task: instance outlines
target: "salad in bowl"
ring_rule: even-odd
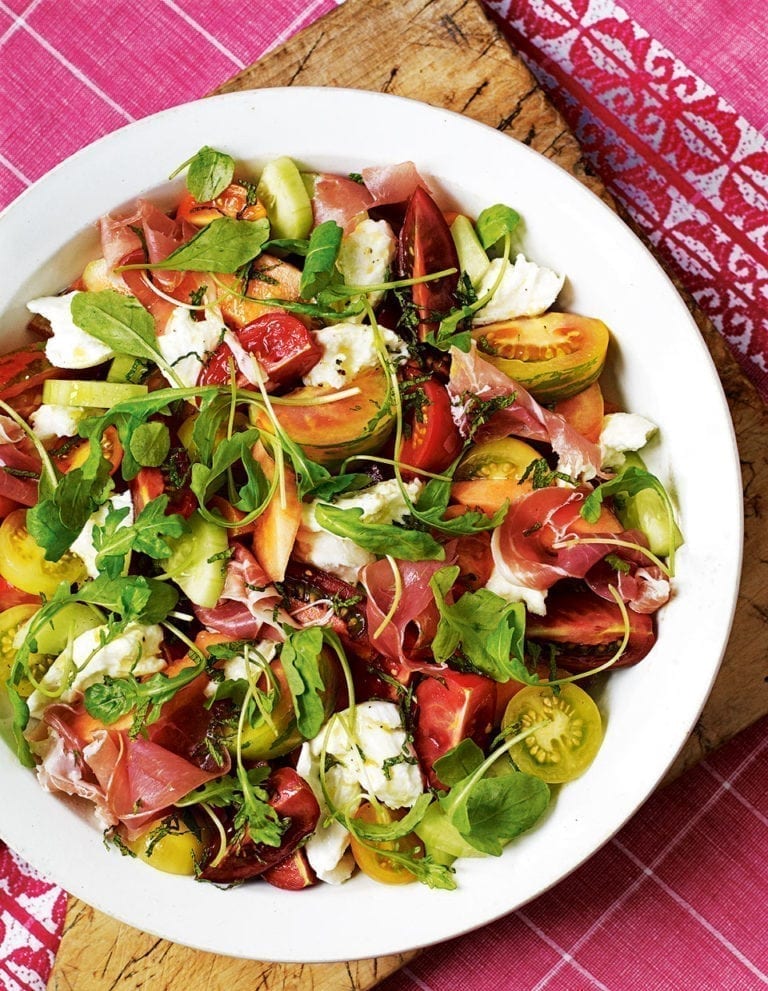
[[[638,454],[658,427],[606,398],[600,385],[611,333],[599,318],[557,309],[564,276],[524,256],[520,242],[521,215],[509,204],[489,204],[475,218],[441,205],[413,162],[362,168],[360,175],[303,172],[288,155],[271,160],[255,176],[241,173],[229,153],[205,145],[182,166],[187,188],[169,212],[146,198],[100,220],[100,253],[63,292],[27,301],[35,342],[0,359],[1,575],[4,585],[3,662],[18,754],[46,790],[88,802],[108,844],[159,869],[225,885],[260,879],[289,890],[345,882],[357,869],[384,883],[454,888],[456,858],[495,855],[545,815],[552,789],[585,773],[602,743],[602,716],[588,688],[597,673],[642,661],[656,641],[655,614],[670,599],[675,551],[682,540],[667,491]]]
[[[633,813],[672,762],[708,693],[728,630],[738,574],[738,470],[731,429],[710,360],[679,298],[646,252],[612,213],[558,168],[485,126],[411,101],[353,91],[290,89],[231,94],[165,112],[110,135],[44,178],[0,218],[4,355],[0,358],[2,659],[0,775],[15,800],[0,807],[0,834],[13,848],[75,895],[136,927],[204,950],[268,960],[338,960],[404,951],[474,928],[526,902],[580,864]],[[338,121],[356,120],[355,142],[339,147]]]

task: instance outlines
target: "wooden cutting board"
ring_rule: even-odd
[[[527,143],[571,172],[606,201],[612,202],[598,180],[588,172],[576,141],[522,63],[475,0],[346,0],[346,3],[222,86],[220,91],[292,85],[340,86],[389,92],[461,112]],[[61,945],[48,991],[161,991],[183,987],[187,991],[253,991],[254,987],[324,991],[359,991],[370,988],[417,954],[327,965],[279,965],[232,959],[190,950],[126,927],[71,897]],[[704,315],[691,303],[691,309],[717,364],[732,410],[743,466],[746,532],[744,573],[736,618],[727,655],[712,694],[672,773],[677,773],[768,711],[768,591],[768,532],[763,513],[768,485],[768,411]]]

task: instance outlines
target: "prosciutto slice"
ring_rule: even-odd
[[[493,533],[491,547],[494,563],[497,570],[506,581],[515,586],[544,591],[564,577],[583,578],[594,564],[613,550],[610,544],[567,542],[568,535],[578,534],[581,524],[580,509],[588,490],[549,487],[535,490],[512,505],[504,521]],[[616,536],[606,527],[604,534],[592,529],[589,536]]]
[[[610,547],[609,552],[624,563],[624,569],[618,569],[606,560],[602,560],[593,566],[584,578],[594,593],[611,602],[613,597],[609,586],[614,587],[625,603],[636,613],[653,614],[668,601],[671,591],[669,580],[660,567],[639,550],[621,547]],[[632,530],[621,533],[619,538],[646,548],[647,540],[642,532]]]
[[[589,480],[597,475],[601,462],[600,447],[585,438],[561,416],[543,407],[519,384],[481,357],[474,343],[468,354],[452,347],[450,378],[447,386],[454,405],[454,418],[463,436],[469,436],[473,406],[477,409],[476,398],[485,401],[515,396],[511,403],[496,410],[475,434],[477,440],[489,440],[512,435],[549,444],[559,459],[558,470],[576,479]]]
[[[44,738],[33,747],[43,760],[37,771],[42,786],[50,791],[59,791],[84,798],[95,805],[98,818],[105,826],[124,825],[130,840],[185,794],[228,770],[228,757],[224,753],[221,765],[212,761],[204,742],[212,716],[202,705],[204,679],[197,679],[167,704],[159,720],[147,727],[147,735],[130,736],[126,728],[111,728],[99,723],[86,713],[82,702],[50,705],[46,710],[40,734]],[[191,725],[180,715],[194,707],[204,715]],[[183,735],[177,732],[180,720],[186,723]]]
[[[108,214],[100,219],[100,231],[102,252],[110,270],[118,265],[125,256],[144,247],[136,229],[141,229],[149,260],[152,264],[165,260],[170,254],[193,236],[196,231],[194,227],[173,220],[147,200],[139,199],[133,212],[129,215],[114,217]],[[157,270],[154,275],[157,282],[165,291],[173,291],[185,277],[183,272]]]
[[[41,462],[36,450],[22,429],[9,417],[0,414],[0,494],[27,507],[34,506],[38,500],[38,479],[41,469]]]
[[[395,579],[390,562],[386,558],[365,566],[361,571],[361,580],[367,592],[366,609],[367,626],[372,647],[386,657],[407,665],[429,646],[437,630],[439,615],[429,583],[433,575],[447,565],[445,561],[396,561],[402,585],[402,591],[393,615],[376,636],[395,600]],[[429,667],[434,671],[434,663]]]
[[[228,563],[224,587],[218,603],[212,608],[195,607],[195,615],[208,629],[231,636],[235,639],[265,637],[272,639],[283,639],[281,624],[297,625],[282,607],[282,596],[268,578],[255,556],[241,543],[234,543],[232,556]]]
[[[398,164],[367,168],[362,171],[363,184],[342,176],[321,173],[316,179],[312,202],[315,225],[332,219],[347,232],[352,229],[368,210],[375,207],[404,203],[417,186],[429,187],[411,161]]]

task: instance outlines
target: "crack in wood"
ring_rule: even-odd
[[[105,991],[114,991],[118,987],[124,976],[131,976],[136,971],[131,969],[137,967],[142,961],[146,960],[164,940],[156,939],[148,949],[144,953],[131,957],[125,964]]]
[[[451,14],[442,15],[439,21],[440,25],[444,28],[448,36],[454,43],[462,45],[467,45],[469,40],[459,24],[455,20]]]
[[[486,79],[479,85],[475,89],[461,108],[460,112],[464,113],[475,99],[480,96],[489,84],[489,80]]]
[[[304,56],[300,60],[296,69],[287,81],[287,85],[293,85],[298,77],[304,70],[318,47],[325,37],[325,33],[321,32]]]
[[[389,76],[387,80],[383,85],[381,89],[382,92],[390,92],[393,83],[399,71],[399,66],[395,66],[390,69]]]
[[[524,108],[525,102],[538,92],[538,86],[534,85],[519,97],[514,109],[504,117],[503,116],[495,126],[496,130],[504,131],[509,130]]]

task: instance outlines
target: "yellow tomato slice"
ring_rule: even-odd
[[[26,524],[26,510],[20,509],[8,514],[0,526],[0,575],[17,588],[35,594],[53,595],[62,581],[71,584],[86,578],[85,564],[78,556],[67,551],[60,560],[53,562],[46,560],[44,551],[29,533]]]
[[[514,732],[523,732],[539,724],[544,724],[511,748],[510,755],[520,769],[549,783],[563,783],[581,776],[594,760],[603,739],[602,721],[598,707],[585,691],[572,682],[558,687],[545,685],[528,686],[510,698],[502,722],[502,729]]]
[[[364,841],[356,837],[353,832],[351,840],[351,851],[360,870],[374,880],[384,884],[397,885],[410,883],[416,880],[415,875],[409,871],[405,865],[387,856],[387,851],[404,853],[415,852],[423,846],[417,835],[411,833],[395,841],[382,842]],[[375,806],[365,801],[355,813],[355,818],[367,823],[388,823],[400,818],[405,814],[407,810],[390,810],[381,805]]]

